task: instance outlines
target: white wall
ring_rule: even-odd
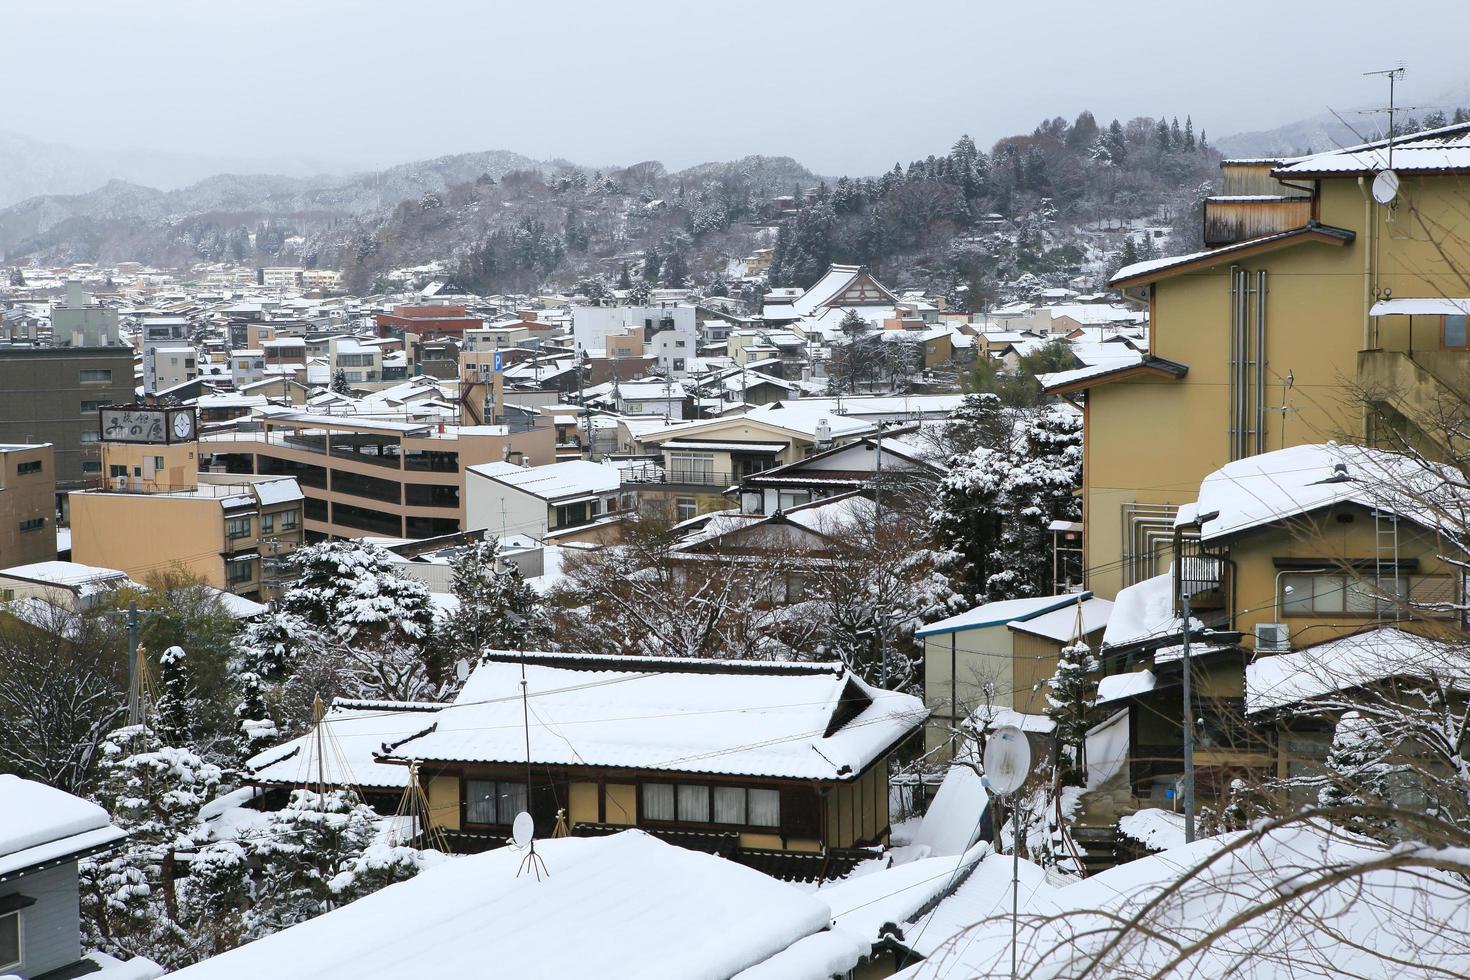
[[[466,470],[466,519],[465,530],[487,530],[497,536],[503,532],[524,534],[539,541],[543,539],[548,529],[547,507],[544,501],[471,470]]]

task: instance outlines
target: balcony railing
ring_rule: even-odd
[[[657,484],[717,488],[724,489],[738,483],[741,477],[726,471],[716,471],[699,468],[666,467],[651,465],[646,467],[638,467],[622,470],[622,477],[625,482],[641,484]]]

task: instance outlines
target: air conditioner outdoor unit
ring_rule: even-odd
[[[125,474],[113,477],[112,484],[115,490],[123,491],[128,489],[128,478]]]
[[[1255,652],[1260,653],[1285,653],[1290,651],[1291,647],[1289,630],[1287,624],[1279,623],[1260,623],[1255,625]]]

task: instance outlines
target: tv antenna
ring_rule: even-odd
[[[1405,76],[1406,69],[1402,64],[1393,68],[1373,71],[1363,73],[1365,77],[1372,76],[1383,76],[1387,78],[1389,89],[1389,101],[1386,109],[1388,116],[1387,149],[1387,170],[1392,171],[1393,148],[1396,135],[1396,113],[1399,108],[1408,109],[1417,108],[1412,106],[1400,107],[1396,106],[1396,83]],[[1363,111],[1374,114],[1384,111],[1382,107]]]
[[[529,870],[539,883],[543,876],[550,877],[545,862],[535,850],[534,819],[528,811],[522,811],[515,817],[512,827],[512,843],[519,849],[524,850],[525,854],[516,873],[516,877]],[[521,673],[520,683],[523,709],[523,725],[526,753],[526,806],[531,806],[532,782],[532,769],[529,730],[528,685],[524,655],[520,662]]]
[[[1017,726],[999,726],[991,735],[984,749],[982,786],[1001,798],[1012,798],[1018,793],[1030,772],[1031,754],[1028,740],[1024,732]],[[1019,855],[1021,828],[1019,799],[1011,802],[1013,825],[1013,842],[1011,979],[1017,978],[1019,893]]]

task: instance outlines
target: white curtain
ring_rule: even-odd
[[[772,789],[749,789],[747,795],[748,817],[750,826],[777,827],[780,823],[780,791]]]
[[[746,789],[739,787],[715,787],[714,792],[714,822],[718,823],[742,825],[746,824]]]
[[[674,786],[670,784],[642,784],[642,819],[656,821],[671,821],[675,820]]]
[[[697,822],[704,823],[710,821],[709,787],[700,785],[678,785],[678,819],[683,822]]]

